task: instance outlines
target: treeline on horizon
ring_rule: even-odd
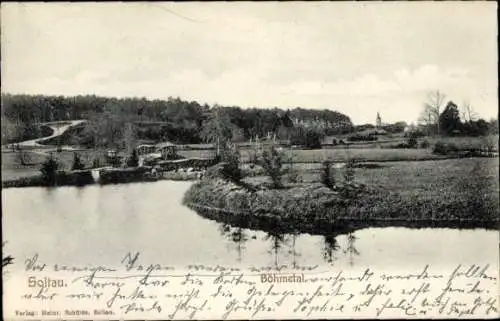
[[[71,143],[91,147],[123,147],[125,141],[137,140],[170,141],[177,143],[192,144],[213,142],[213,134],[209,131],[224,131],[224,135],[235,141],[244,141],[258,137],[262,138],[271,135],[281,139],[292,139],[298,136],[304,136],[305,131],[314,131],[318,136],[342,134],[351,132],[354,127],[349,117],[337,111],[305,109],[297,107],[288,109],[270,108],[243,108],[236,106],[226,106],[202,104],[196,101],[188,101],[170,97],[166,100],[139,98],[116,98],[91,95],[81,95],[72,97],[16,94],[2,94],[2,144],[40,137],[44,134],[38,123],[82,119],[87,119],[88,123],[70,138]]]

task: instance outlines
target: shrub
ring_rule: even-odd
[[[16,161],[20,164],[24,166],[24,165],[28,165],[32,160],[31,153],[25,150],[20,149],[18,145],[17,144],[16,150],[17,148],[16,155]]]
[[[434,149],[431,151],[435,154],[442,155],[447,155],[451,153],[455,153],[461,150],[460,149],[457,145],[456,145],[452,143],[445,143],[441,141],[439,141],[434,145]]]
[[[290,142],[293,145],[300,145],[310,149],[317,149],[321,148],[321,141],[324,136],[322,132],[316,129],[310,128],[305,128],[307,129],[299,130],[295,131],[292,135]]]
[[[349,137],[348,138],[349,141],[377,141],[378,139],[377,135],[371,134],[364,135],[360,134],[355,134]]]
[[[80,170],[84,169],[84,165],[81,161],[80,157],[75,151],[73,159],[72,170]]]
[[[343,174],[345,183],[349,185],[350,184],[354,183],[354,170],[356,162],[354,159],[349,159],[346,164],[344,169],[344,173]]]
[[[425,140],[421,142],[420,145],[421,148],[427,148],[431,145],[430,144],[428,140]]]
[[[336,185],[335,175],[335,171],[330,161],[324,161],[323,164],[321,176],[321,180],[322,184],[331,189],[334,189]]]
[[[409,145],[406,143],[400,143],[391,147],[394,148],[398,148],[405,149],[409,148]]]
[[[226,164],[222,169],[222,173],[225,178],[238,182],[243,178],[243,173],[239,167],[240,159],[240,155],[239,151],[234,144],[232,147],[224,149],[222,155],[222,161]]]
[[[135,148],[132,152],[131,156],[127,161],[127,166],[130,167],[138,167],[139,163],[139,158],[136,150]]]
[[[45,184],[50,186],[55,185],[56,181],[56,174],[59,167],[59,164],[56,159],[54,159],[51,155],[42,165],[41,169],[40,169],[42,176],[43,181]]]
[[[418,147],[418,143],[416,138],[412,136],[408,139],[408,140],[407,144],[408,148],[416,148]]]
[[[279,188],[283,187],[282,181],[282,177],[284,173],[282,169],[282,163],[283,157],[282,153],[277,150],[273,145],[270,148],[263,151],[258,159],[258,164],[262,166],[271,180],[274,188]]]
[[[417,138],[421,137],[425,137],[426,135],[425,131],[424,131],[420,129],[416,129],[410,132],[405,133],[404,137],[413,137]]]
[[[447,145],[444,143],[440,141],[437,141],[435,145],[433,151],[434,154],[445,155],[446,155],[448,151],[447,149]]]
[[[291,168],[288,172],[288,179],[290,183],[297,183],[302,182],[302,177],[298,170],[294,168]]]
[[[434,154],[445,155],[449,154],[450,153],[459,151],[459,150],[458,146],[452,143],[449,143],[447,144],[443,142],[439,141],[435,144],[433,151]]]
[[[302,182],[302,175],[301,175],[299,170],[295,167],[294,166],[294,162],[295,162],[293,154],[289,153],[291,154],[288,154],[287,161],[290,165],[291,166],[287,169],[288,177],[288,181],[291,183],[297,183]]]
[[[101,167],[100,161],[98,157],[97,157],[93,159],[92,162],[92,168],[97,168]]]

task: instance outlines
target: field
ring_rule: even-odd
[[[354,173],[354,182],[346,183],[342,176],[344,169],[336,169],[337,186],[333,191],[320,184],[320,174],[318,169],[301,170],[301,175],[305,184],[284,182],[284,188],[276,189],[265,187],[261,183],[270,182],[266,176],[247,177],[239,184],[212,173],[204,179],[192,186],[185,196],[184,203],[208,218],[242,227],[256,226],[260,229],[278,230],[284,233],[292,233],[296,231],[316,234],[329,233],[340,228],[355,229],[370,226],[386,226],[470,228],[483,228],[494,229],[498,227],[499,195],[498,171],[499,167],[497,159],[477,158],[418,162],[399,162],[383,163],[380,167],[368,168],[355,168]]]
[[[447,157],[433,154],[431,149],[392,149],[370,148],[326,148],[324,149],[311,150],[293,149],[285,149],[285,157],[291,157],[294,163],[320,163],[326,160],[341,162],[351,159],[355,159],[359,161],[372,161],[376,162],[393,161],[410,161],[436,159],[443,159]],[[215,153],[211,150],[185,150],[178,153],[186,157],[213,157]],[[248,162],[253,151],[250,149],[240,148],[241,161],[244,163]]]
[[[367,220],[380,217],[400,219],[402,214],[409,218],[428,219],[452,218],[469,219],[477,218],[490,220],[498,216],[499,206],[499,168],[498,157],[490,158],[474,158],[448,159],[444,156],[434,155],[431,149],[385,149],[375,148],[353,149],[334,149],[310,150],[297,150],[291,149],[285,152],[293,157],[294,169],[298,172],[299,180],[303,182],[320,182],[321,162],[327,159],[337,162],[343,162],[349,159],[356,159],[360,165],[371,163],[371,168],[358,167],[354,169],[355,182],[368,186],[374,192],[353,208],[356,212],[349,215]],[[15,152],[2,152],[2,181],[39,174],[40,165],[48,155],[31,151],[30,166],[20,166]],[[70,169],[73,161],[73,152],[64,151],[57,154],[62,169]],[[183,150],[178,153],[187,157],[213,157],[214,150]],[[77,151],[86,166],[90,166],[94,157],[102,155],[104,151]],[[244,178],[249,183],[268,181],[267,177],[261,175]],[[335,168],[336,182],[343,182],[344,168]],[[454,140],[454,144],[478,144],[481,140],[476,141]],[[248,160],[248,149],[242,152],[243,161]],[[284,182],[288,183],[288,176],[284,176]]]
[[[28,165],[20,165],[18,160],[15,152],[2,152],[2,181],[37,175],[40,174],[41,165],[47,157],[45,153],[27,151],[29,158],[27,161]],[[70,170],[72,165],[74,152],[64,151],[56,154],[60,164],[60,169]],[[80,155],[82,161],[86,166],[90,166],[92,163],[92,159],[97,155],[101,155],[103,152],[88,150],[76,152]]]
[[[378,168],[356,168],[354,178],[355,183],[365,184],[373,193],[365,197],[353,207],[350,217],[367,220],[383,218],[440,220],[441,219],[474,219],[494,221],[498,219],[499,207],[499,167],[498,158],[471,158],[467,159],[455,159],[428,161],[380,163]],[[301,180],[307,183],[320,182],[320,169],[314,168],[299,171]],[[268,177],[260,176],[245,178],[246,183],[255,184],[269,181]],[[343,184],[343,169],[336,169],[335,174],[338,183]]]
[[[355,144],[348,147],[338,146],[315,150],[291,149],[285,149],[286,158],[291,159],[295,163],[321,163],[326,160],[337,162],[344,162],[349,159],[354,159],[361,162],[389,162],[408,161],[441,160],[451,157],[447,155],[437,155],[432,153],[432,145],[438,140],[447,143],[453,143],[461,149],[472,148],[480,148],[484,146],[498,146],[498,135],[485,137],[465,137],[425,138],[432,144],[429,148],[408,149],[380,148],[382,144],[393,144],[404,141],[402,137],[382,143],[378,142],[363,144]],[[41,163],[45,160],[47,154],[31,151],[25,151],[29,156],[28,165],[20,165],[15,153],[7,151],[2,151],[2,180],[13,179],[38,174]],[[183,157],[196,157],[213,158],[216,150],[208,149],[210,145],[187,145],[177,152]],[[103,155],[105,151],[81,150],[78,153],[86,166],[90,166],[94,158],[98,155]],[[57,154],[63,169],[71,169],[74,152],[64,151]],[[241,163],[247,163],[253,151],[247,147],[240,147]],[[419,137],[419,141],[424,140]]]
[[[343,162],[349,159],[355,159],[359,161],[381,162],[394,161],[407,161],[428,160],[443,159],[447,156],[433,155],[431,149],[391,149],[365,148],[363,149],[332,149],[310,150],[290,150],[286,151],[287,158],[291,156],[294,163],[320,163],[327,159],[336,162]],[[29,156],[28,165],[20,165],[15,152],[2,152],[2,180],[6,180],[29,176],[39,173],[39,168],[48,155],[42,153],[26,151]],[[185,157],[200,157],[209,158],[214,157],[215,153],[213,150],[182,150],[177,153]],[[73,161],[73,152],[68,151],[64,151],[56,154],[61,164],[61,169],[70,169]],[[92,159],[98,155],[103,155],[104,151],[81,150],[77,152],[86,166],[92,165]],[[244,164],[249,161],[251,149],[241,149],[241,160]]]
[[[428,137],[427,139],[432,146],[438,141],[449,144],[453,144],[460,149],[470,149],[490,147],[496,149],[498,152],[499,136],[497,135],[489,135],[491,136],[477,137]]]
[[[390,166],[379,169],[358,169],[356,175],[357,180],[378,191],[364,206],[372,207],[369,212],[376,216],[378,212],[389,217],[400,217],[400,212],[431,219],[438,218],[498,219],[499,207],[499,167],[498,158],[472,158],[436,161],[405,163],[391,163]]]

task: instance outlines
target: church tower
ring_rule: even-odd
[[[379,128],[382,126],[382,122],[381,117],[379,113],[380,112],[377,112],[376,123],[376,127]]]

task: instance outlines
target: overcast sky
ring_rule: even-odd
[[[187,100],[245,107],[299,107],[337,110],[348,115],[356,123],[374,122],[378,110],[384,121],[416,121],[428,91],[439,89],[458,105],[467,100],[481,116],[488,119],[497,115],[497,31],[496,2],[394,3],[204,3],[145,3],[128,4],[114,3],[32,4],[2,3],[2,91],[14,93],[78,95],[83,94],[156,98],[179,97]]]

